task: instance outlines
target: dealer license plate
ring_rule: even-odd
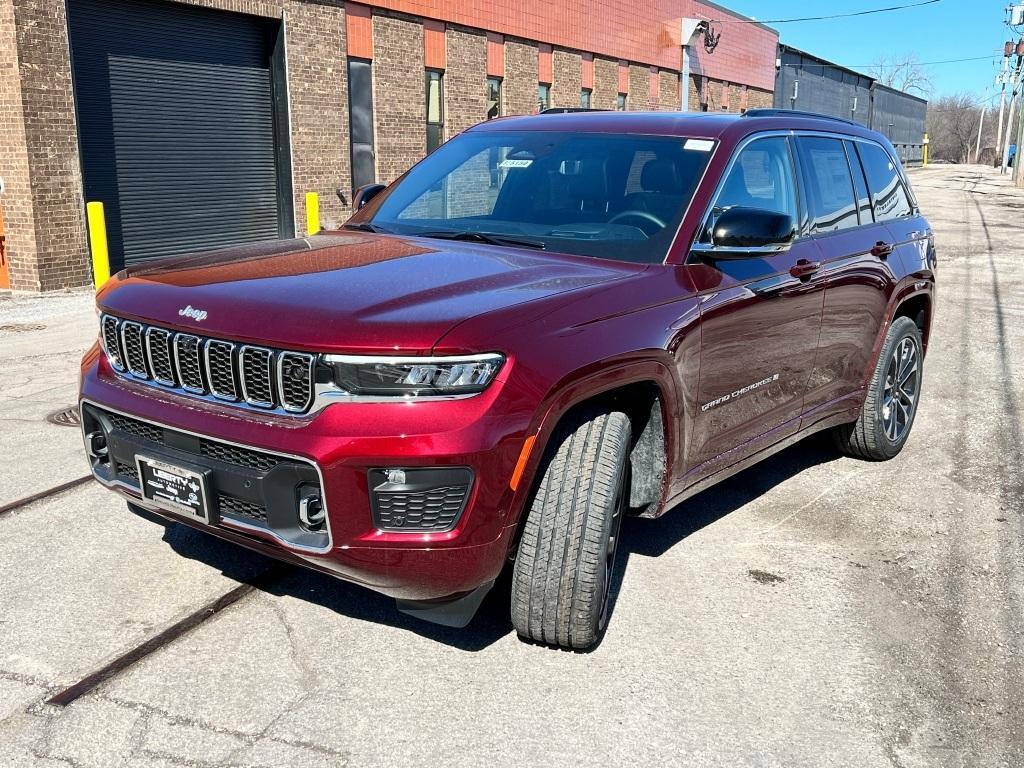
[[[171,511],[192,516],[208,523],[210,522],[208,509],[207,490],[204,474],[156,459],[137,455],[136,459],[139,473],[141,491],[143,498]]]

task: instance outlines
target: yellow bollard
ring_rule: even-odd
[[[87,207],[87,221],[95,287],[98,291],[110,276],[110,266],[103,204],[99,202],[88,202]]]
[[[307,192],[305,197],[306,209],[307,235],[315,235],[321,231],[319,208],[319,197],[317,192]]]
[[[929,142],[928,135],[926,132],[923,139],[922,158],[922,165],[927,167],[928,163],[928,156]]]

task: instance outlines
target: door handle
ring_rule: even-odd
[[[801,279],[807,279],[821,268],[821,262],[812,262],[806,259],[800,259],[790,268],[789,272],[793,277]]]
[[[877,258],[884,259],[894,251],[895,247],[893,244],[882,241],[878,241],[871,249],[871,254]]]

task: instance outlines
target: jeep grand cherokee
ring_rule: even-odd
[[[603,633],[623,515],[657,517],[696,493],[813,432],[830,429],[842,451],[868,460],[890,459],[905,446],[918,404],[933,304],[935,257],[932,235],[888,140],[855,124],[811,115],[760,110],[742,116],[621,113],[574,113],[493,120],[443,144],[392,185],[359,190],[355,214],[340,230],[303,239],[229,249],[133,267],[116,275],[99,293],[100,341],[82,360],[81,411],[86,449],[94,476],[136,506],[267,554],[349,580],[398,599],[398,609],[447,625],[465,625],[503,568],[511,567],[511,621],[522,637],[571,648],[589,648]]]

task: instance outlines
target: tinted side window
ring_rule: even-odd
[[[715,205],[717,212],[735,206],[758,208],[785,213],[797,220],[797,209],[793,167],[787,141],[784,137],[770,137],[753,141],[741,151],[727,177]]]
[[[870,223],[874,220],[871,206],[870,195],[868,191],[861,162],[853,142],[844,141],[848,157],[853,174],[859,216],[861,224]]]
[[[859,223],[850,168],[842,141],[837,139],[812,137],[801,137],[797,139],[801,161],[805,168],[809,186],[807,198],[811,219],[811,230],[817,232],[829,232],[857,226]]]
[[[865,142],[856,142],[862,160],[872,198],[876,221],[882,221],[911,215],[912,207],[894,162],[886,151],[876,144]]]

